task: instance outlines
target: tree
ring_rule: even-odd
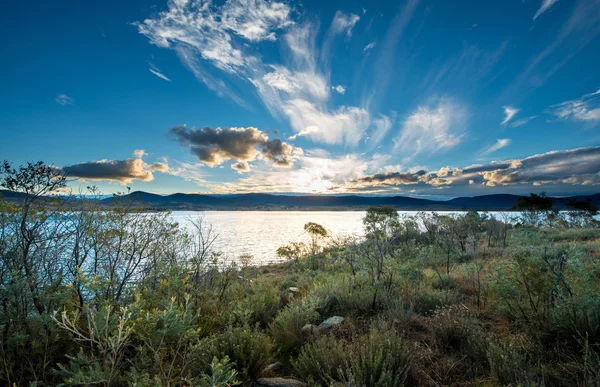
[[[552,209],[552,199],[547,197],[545,192],[543,192],[539,195],[531,193],[529,197],[519,197],[511,209],[521,212],[523,221],[526,225],[535,226],[540,223],[541,217],[542,215],[551,211]]]
[[[367,235],[372,235],[376,234],[382,237],[392,235],[399,225],[399,216],[396,210],[388,206],[383,206],[381,207],[371,207],[367,209],[367,213],[363,219],[363,224]]]
[[[39,314],[43,314],[46,309],[41,288],[47,286],[56,279],[52,274],[48,259],[47,238],[56,238],[59,234],[57,226],[62,226],[61,222],[48,220],[53,218],[44,208],[36,207],[37,201],[46,200],[47,204],[51,204],[50,200],[44,196],[55,193],[66,186],[66,176],[60,169],[46,165],[42,161],[15,168],[5,159],[0,169],[0,185],[11,191],[23,193],[23,200],[18,209],[18,217],[15,232],[17,240],[16,244],[19,251],[15,256],[17,260],[13,262],[13,272],[24,274],[23,278],[27,284],[34,305]],[[55,228],[49,232],[48,227]]]
[[[297,263],[302,255],[304,255],[304,251],[307,249],[304,243],[298,242],[292,242],[288,245],[279,247],[276,252],[280,258],[284,258],[288,260],[293,260]]]
[[[576,227],[584,228],[592,226],[596,222],[594,218],[598,213],[598,208],[591,200],[583,201],[579,201],[571,199],[567,202],[567,206],[569,209],[569,213],[570,223]]]
[[[304,230],[310,235],[311,239],[311,252],[314,256],[318,251],[319,248],[318,243],[320,239],[325,238],[329,235],[328,231],[324,227],[319,224],[313,222],[309,222],[304,225]]]
[[[391,238],[399,228],[399,216],[396,210],[387,206],[382,207],[371,207],[367,209],[367,213],[363,219],[363,223],[368,242],[373,243],[375,252],[372,256],[373,258],[375,276],[378,282],[384,271],[385,261],[391,254],[392,247]],[[371,255],[365,258],[369,260]]]

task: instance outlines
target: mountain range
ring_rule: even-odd
[[[168,195],[160,195],[141,191],[137,191],[123,196],[94,199],[103,205],[109,206],[118,201],[127,200],[150,210],[186,210],[190,211],[209,210],[363,210],[372,206],[389,206],[399,210],[422,210],[435,211],[471,209],[485,211],[501,211],[510,210],[520,196],[507,194],[499,194],[468,197],[460,197],[443,201],[401,196],[326,195],[282,195],[258,193],[222,195],[198,194],[187,194],[179,193]],[[552,197],[553,207],[560,210],[568,209],[568,204],[571,200],[580,201],[588,201],[600,208],[600,193],[597,194],[566,197]],[[0,197],[7,201],[16,202],[23,200],[24,194],[0,189]]]

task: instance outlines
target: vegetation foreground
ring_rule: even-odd
[[[332,236],[315,222],[304,226],[312,243],[292,243],[277,250],[287,263],[255,268],[249,255],[240,256],[237,264],[224,265],[220,254],[212,249],[217,233],[199,219],[192,231],[183,230],[164,213],[145,213],[127,200],[108,210],[79,198],[76,211],[70,210],[70,200],[51,200],[44,196],[64,188],[66,178],[40,162],[15,169],[4,163],[0,186],[27,194],[20,206],[0,201],[0,381],[1,385],[202,386],[264,385],[277,386],[436,386],[441,385],[502,386],[600,386],[600,231],[593,217],[597,209],[576,202],[568,215],[553,211],[543,196],[534,195],[518,204],[523,213],[516,224],[473,212],[449,217],[430,213],[402,219],[393,208],[370,208],[363,220],[366,237]]]

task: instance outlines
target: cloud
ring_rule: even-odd
[[[458,168],[443,167],[438,171],[429,172],[425,170],[411,171],[397,171],[352,179],[342,184],[332,187],[331,191],[336,192],[374,191],[379,192],[407,185],[417,185],[422,188],[475,186],[492,187],[518,185],[539,186],[549,184],[590,185],[600,185],[600,146],[559,151],[552,151],[524,158]]]
[[[581,121],[585,122],[596,121],[600,121],[600,89],[595,92],[583,95],[581,98],[567,101],[554,105],[549,108],[550,113],[554,115],[559,119]]]
[[[134,156],[137,158],[144,158],[142,157],[149,155],[143,150],[141,149],[137,149],[133,151]]]
[[[337,11],[334,17],[331,27],[333,34],[345,33],[349,39],[352,35],[352,30],[357,22],[361,19],[357,14],[346,14],[340,11]]]
[[[390,115],[392,116],[381,115],[379,118],[373,119],[373,128],[368,136],[367,141],[374,145],[379,144],[386,136],[389,132],[392,126],[396,119],[396,114],[395,112]]]
[[[286,4],[278,2],[269,2],[262,0],[229,0],[221,7],[215,7],[208,1],[172,0],[169,4],[169,10],[160,12],[157,18],[145,20],[141,23],[134,23],[140,32],[149,38],[153,44],[166,48],[181,45],[192,48],[198,52],[202,57],[224,71],[234,73],[250,60],[244,56],[241,46],[234,41],[232,34],[250,42],[258,42],[268,40],[275,40],[275,31],[294,23],[289,19],[290,9]]]
[[[510,145],[511,141],[510,139],[498,139],[495,143],[484,150],[480,153],[480,156],[486,156],[492,153],[509,145]]]
[[[291,166],[298,154],[294,147],[278,139],[269,139],[267,134],[253,127],[241,128],[225,128],[227,129],[205,127],[201,129],[188,128],[184,125],[172,128],[169,133],[177,139],[180,145],[190,148],[191,153],[195,155],[200,161],[211,167],[218,165],[230,160],[242,163],[255,160],[259,157],[272,162],[274,166]]]
[[[339,93],[340,94],[345,94],[346,88],[346,87],[342,85],[338,85],[336,86],[332,86],[332,89]]]
[[[56,96],[55,100],[58,104],[63,105],[73,105],[75,102],[75,100],[65,94],[60,94]]]
[[[227,0],[218,4],[207,0],[170,0],[167,10],[160,12],[155,16],[134,24],[140,33],[147,37],[152,44],[175,51],[180,59],[195,77],[220,96],[230,98],[240,105],[248,107],[247,103],[236,90],[243,90],[248,83],[254,86],[261,101],[274,117],[288,119],[293,130],[300,136],[305,135],[314,141],[351,146],[358,145],[363,135],[371,125],[369,112],[362,107],[350,106],[340,106],[333,108],[329,100],[333,91],[341,92],[341,87],[329,84],[331,72],[328,66],[328,52],[335,36],[343,33],[349,38],[360,16],[337,12],[320,49],[315,42],[320,32],[317,24],[306,18],[302,23],[292,19],[297,15],[285,2],[258,0]],[[264,57],[258,54],[266,44],[279,44],[280,57],[269,56],[270,63],[265,62]],[[309,126],[319,127],[319,131],[307,130]]]
[[[308,136],[312,135],[317,134],[320,132],[320,128],[316,126],[308,126],[303,129],[297,133],[287,138],[290,140],[295,140],[297,137]]]
[[[451,100],[445,98],[438,100],[432,104],[420,106],[411,114],[407,117],[403,123],[402,130],[395,140],[395,150],[397,150],[414,155],[423,152],[433,153],[441,150],[450,148],[458,144],[465,129],[467,117],[466,109]]]
[[[275,171],[268,169],[259,169],[253,172],[252,176],[242,178],[233,182],[227,182],[211,185],[210,188],[215,192],[223,193],[242,192],[268,192],[279,193],[283,192],[310,193],[326,193],[333,187],[349,180],[363,176],[367,170],[378,169],[387,161],[386,157],[374,156],[367,161],[357,154],[350,154],[339,156],[334,156],[323,150],[313,150],[307,154],[299,156],[297,167]]]
[[[376,42],[371,42],[367,44],[363,49],[364,52],[367,52],[374,48],[376,44]]]
[[[523,118],[515,121],[510,125],[513,129],[514,128],[527,124],[530,121],[538,117],[536,116],[531,116],[529,117]]]
[[[153,74],[162,79],[166,81],[171,82],[171,80],[166,76],[160,72],[160,70],[153,65],[151,63],[151,68],[149,68],[149,71]]]
[[[166,163],[158,162],[152,164],[148,164],[143,161],[141,157],[146,153],[137,149],[134,153],[136,157],[123,160],[102,160],[86,162],[63,167],[62,170],[70,177],[76,177],[84,179],[100,181],[106,180],[109,181],[117,181],[123,185],[132,183],[135,180],[146,182],[154,180],[153,172],[157,171],[165,173],[169,173],[169,167]]]
[[[503,125],[505,125],[521,110],[510,106],[503,106],[503,108],[505,116],[504,120],[500,123]]]
[[[541,15],[548,10],[556,3],[559,1],[557,0],[543,0],[541,5],[533,17],[533,20],[535,20]]]
[[[371,124],[371,118],[369,112],[363,108],[342,106],[331,113],[314,104],[302,99],[296,99],[288,102],[284,109],[284,113],[288,117],[293,128],[297,131],[298,135],[306,135],[318,141],[328,144],[337,144],[342,143],[351,145],[358,143]]]
[[[245,173],[250,171],[250,164],[249,166],[248,162],[239,162],[231,165],[231,168],[235,170],[239,173]]]
[[[574,2],[573,10],[560,27],[556,29],[557,33],[553,40],[540,51],[532,56],[528,63],[514,81],[505,89],[500,98],[512,98],[515,94],[524,95],[529,91],[541,86],[591,42],[593,42],[600,33],[600,16],[598,0],[579,0]]]

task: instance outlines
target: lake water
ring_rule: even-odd
[[[322,225],[333,235],[345,234],[362,235],[362,218],[365,212],[341,211],[330,212],[312,211],[209,211],[204,213],[181,211],[174,211],[171,216],[182,226],[186,227],[190,226],[190,220],[202,216],[205,222],[210,223],[218,236],[214,246],[214,250],[223,252],[227,261],[234,260],[245,252],[254,256],[253,264],[263,264],[282,261],[276,255],[277,248],[287,244],[292,241],[303,242],[308,242],[309,238],[302,227],[308,222],[314,222]]]
[[[182,227],[190,226],[190,220],[202,215],[205,221],[211,224],[218,236],[213,249],[224,253],[226,261],[231,261],[245,253],[251,254],[254,258],[253,265],[264,264],[281,261],[276,254],[277,248],[287,244],[292,241],[299,242],[308,242],[309,238],[302,227],[308,222],[314,222],[323,226],[333,235],[363,235],[362,219],[366,213],[361,211],[208,211],[203,213],[182,211],[175,211],[171,215]],[[417,213],[413,211],[399,211],[400,215],[413,215]],[[437,212],[444,215],[450,212]]]

